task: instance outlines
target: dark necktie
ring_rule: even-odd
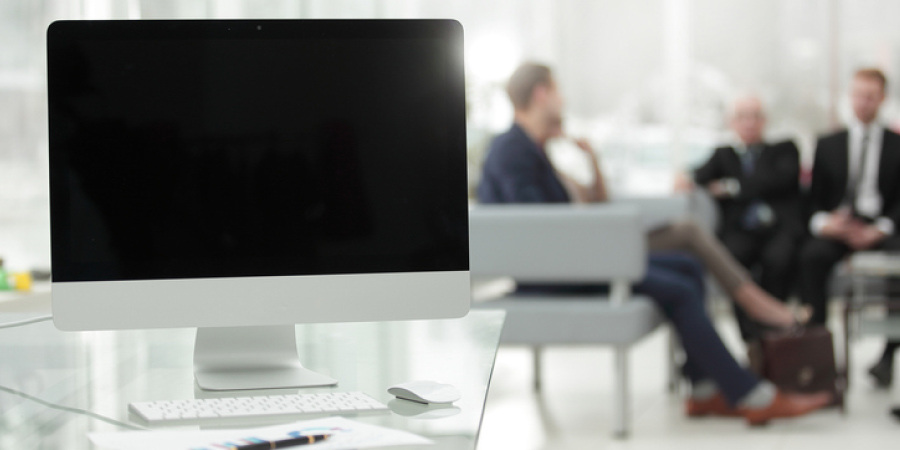
[[[748,146],[741,159],[743,171],[744,175],[748,175],[752,174],[755,168],[755,164],[758,157],[759,150],[757,145],[751,145],[753,146]]]
[[[857,214],[856,207],[857,200],[862,180],[864,176],[867,161],[869,142],[869,132],[866,128],[862,137],[859,161],[855,172],[850,179],[845,198],[845,203],[847,203],[852,213],[855,215]]]
[[[767,203],[759,199],[752,199],[746,208],[742,220],[743,228],[749,231],[762,230],[771,226],[774,220],[773,212]],[[756,163],[762,150],[760,145],[749,145],[741,158],[742,169],[745,180],[753,175]]]

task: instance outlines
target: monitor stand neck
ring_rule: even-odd
[[[295,325],[197,328],[194,353],[194,370],[197,383],[203,390],[225,390],[270,389],[325,386],[337,385],[337,381],[330,377],[305,369],[300,363],[297,350]]]

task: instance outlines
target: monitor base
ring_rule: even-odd
[[[336,385],[337,381],[330,377],[304,368],[299,361],[296,344],[295,327],[291,325],[275,326],[198,328],[195,342],[194,357],[194,370],[196,382],[202,390],[237,390],[268,389],[331,386]]]

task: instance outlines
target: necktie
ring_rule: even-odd
[[[748,175],[752,173],[755,167],[755,163],[758,156],[757,154],[758,152],[757,146],[749,146],[744,153],[741,160],[744,175]]]
[[[762,230],[767,228],[772,225],[774,219],[772,210],[766,203],[759,199],[753,199],[746,207],[742,220],[743,228],[749,231]],[[741,158],[742,168],[745,179],[751,177],[755,169],[755,164],[762,150],[759,145],[748,146]]]
[[[855,216],[856,212],[856,206],[859,190],[865,171],[867,161],[869,142],[869,131],[865,129],[861,141],[860,155],[857,170],[850,180],[850,183],[848,187],[845,200],[849,205],[851,211]]]

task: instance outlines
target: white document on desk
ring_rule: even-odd
[[[363,423],[340,417],[325,418],[269,427],[245,429],[184,431],[137,431],[102,433],[92,433],[88,436],[94,444],[103,449],[128,450],[182,449],[189,450],[217,450],[255,442],[286,439],[299,435],[331,434],[331,438],[308,447],[320,450],[358,449],[402,445],[423,445],[434,444],[429,439],[407,432]]]

